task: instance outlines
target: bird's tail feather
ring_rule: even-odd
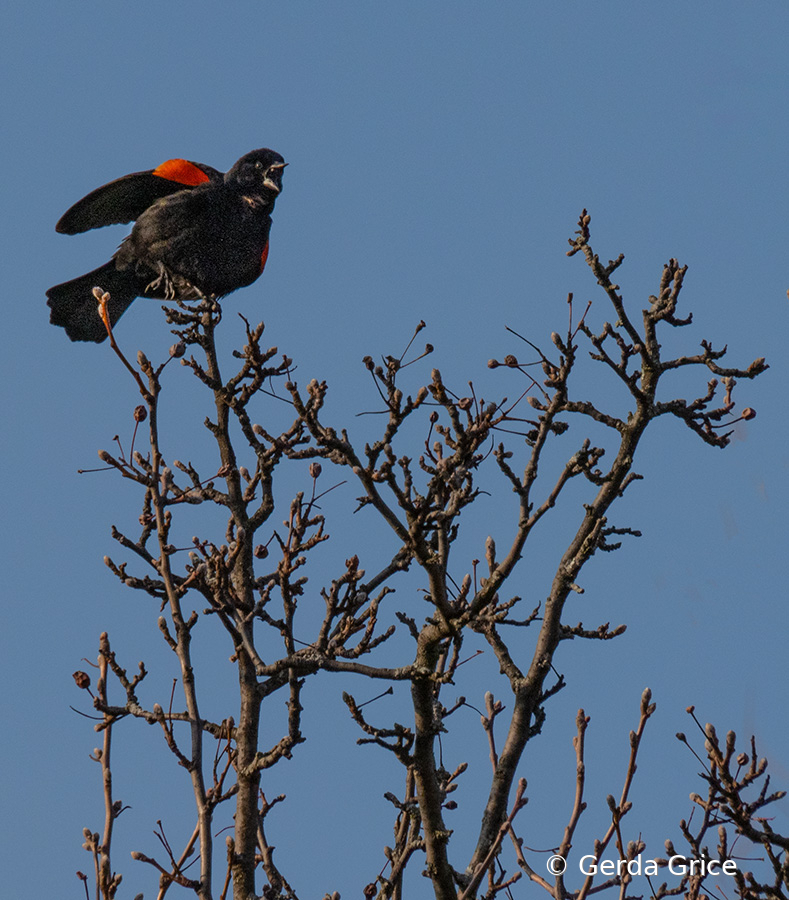
[[[139,295],[140,287],[135,277],[128,272],[119,271],[112,260],[107,264],[80,277],[53,287],[47,291],[48,305],[51,309],[50,323],[64,327],[71,341],[92,341],[98,343],[106,339],[107,332],[98,312],[98,303],[93,294],[93,287],[99,287],[110,294],[110,300],[107,307],[111,324],[115,324],[133,301]]]

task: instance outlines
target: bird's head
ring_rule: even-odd
[[[236,184],[247,194],[253,197],[273,202],[282,189],[282,177],[284,169],[287,164],[281,155],[270,149],[260,149],[251,152],[239,159],[227,173],[224,180],[228,184]]]

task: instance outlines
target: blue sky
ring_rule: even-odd
[[[589,713],[589,833],[604,831],[606,793],[618,794],[641,690],[649,684],[658,703],[638,774],[630,827],[649,836],[655,855],[686,814],[697,766],[672,735],[691,729],[683,708],[694,702],[702,719],[760,738],[778,787],[788,786],[786,549],[788,474],[786,176],[789,11],[784,3],[334,3],[30,3],[9,10],[2,40],[5,313],[3,458],[6,462],[3,610],[4,732],[0,752],[6,783],[2,867],[9,894],[81,896],[72,872],[90,868],[80,829],[102,823],[99,770],[86,757],[98,739],[69,706],[83,703],[70,678],[106,628],[130,667],[140,658],[160,663],[160,690],[167,692],[170,664],[156,643],[155,610],[116,584],[101,558],[111,552],[110,524],[131,528],[139,512],[135,490],[107,475],[78,476],[118,434],[128,440],[135,389],[106,346],[73,345],[48,322],[45,288],[104,263],[125,233],[122,227],[70,238],[54,233],[54,222],[76,199],[113,178],[180,155],[225,169],[251,148],[273,146],[290,164],[274,217],[269,262],[262,280],[228,299],[226,308],[266,322],[267,341],[298,360],[297,380],[328,379],[331,413],[361,436],[371,423],[354,415],[376,405],[361,357],[399,352],[421,318],[436,352],[413,386],[436,364],[460,389],[471,378],[485,397],[514,393],[517,386],[485,368],[488,358],[524,352],[505,325],[543,344],[566,324],[566,293],[593,300],[592,322],[611,317],[581,260],[564,255],[581,208],[591,210],[594,245],[604,259],[626,254],[618,279],[631,309],[641,309],[670,256],[690,265],[683,296],[695,324],[669,340],[693,353],[702,337],[729,346],[733,364],[765,356],[772,368],[756,382],[740,384],[736,398],[758,410],[724,453],[705,446],[677,424],[658,421],[636,468],[648,477],[627,495],[616,522],[641,529],[645,537],[590,565],[569,621],[628,623],[628,633],[615,644],[566,644],[557,660],[570,685],[549,707],[545,732],[523,759],[531,800],[518,822],[527,845],[556,845],[572,803],[574,715],[580,705]],[[302,859],[296,882],[304,897],[336,889],[350,897],[380,870],[391,818],[382,792],[402,786],[393,762],[358,746],[340,703],[340,680],[321,691],[297,758],[271,772],[267,794],[289,794],[271,825],[283,867]],[[125,873],[125,896],[155,891],[153,874],[128,860],[129,849],[157,851],[150,833],[161,816],[175,834],[188,826],[188,790],[156,735],[140,726],[126,728],[116,776],[118,794],[134,808],[118,824],[115,866]],[[474,763],[459,792],[455,828],[463,847],[474,840],[487,763],[483,736],[470,713],[459,744],[445,748],[452,764]],[[522,569],[520,591],[538,600],[579,508],[560,510]],[[156,305],[137,301],[118,327],[122,345],[160,359],[172,341]],[[388,536],[371,522],[337,520],[333,527],[337,559],[355,546],[374,557],[389,550]],[[174,447],[202,437],[185,371],[177,370],[170,397]],[[468,543],[505,529],[513,514],[504,492],[481,508]],[[484,658],[457,688],[481,709],[493,664]],[[225,315],[226,349],[242,338],[238,321]],[[305,867],[296,832],[311,842],[312,865]],[[350,508],[355,493],[348,486],[336,509]],[[375,694],[375,685],[353,684],[359,698]],[[789,829],[785,808],[773,827]]]

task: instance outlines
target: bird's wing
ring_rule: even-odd
[[[210,166],[181,159],[171,159],[154,169],[130,174],[96,189],[72,206],[61,218],[55,227],[59,233],[74,234],[112,224],[128,223],[135,220],[157,199],[211,181],[221,180],[224,174]]]

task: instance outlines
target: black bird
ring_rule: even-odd
[[[113,326],[138,295],[167,300],[221,297],[256,280],[262,272],[268,256],[271,213],[281,188],[285,160],[272,149],[260,149],[244,155],[225,175],[209,166],[178,159],[170,160],[155,169],[128,175],[93,191],[68,210],[55,227],[58,232],[73,234],[110,224],[137,221],[109,263],[78,278],[50,288],[47,292],[52,324],[64,327],[71,340],[102,342],[108,336],[91,289],[98,286],[112,295],[107,308]]]

